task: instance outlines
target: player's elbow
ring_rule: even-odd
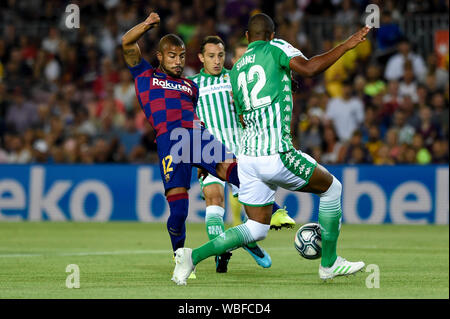
[[[128,43],[128,41],[125,35],[123,37],[122,35],[121,41],[122,47],[125,47]]]
[[[121,43],[123,48],[127,47],[133,44],[134,43],[131,43],[129,38],[126,33],[125,35],[123,35],[121,39]]]
[[[315,76],[320,73],[320,69],[318,64],[311,60],[309,60],[306,65],[305,76],[307,77],[311,77]]]
[[[298,74],[303,77],[311,77],[317,74],[315,69],[312,69],[312,66],[307,65],[303,65],[301,66],[300,66],[292,68],[292,70],[296,72]]]
[[[298,74],[303,77],[311,77],[315,75],[316,75],[315,63],[311,63],[311,60],[308,60],[302,57],[296,57],[290,60],[290,68]]]

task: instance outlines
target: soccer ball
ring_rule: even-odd
[[[315,259],[320,258],[322,254],[321,249],[321,233],[319,224],[315,223],[309,223],[305,224],[299,228],[295,235],[295,239],[294,244],[296,249],[301,256],[307,259]]]

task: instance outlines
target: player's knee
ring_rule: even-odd
[[[249,219],[245,222],[245,224],[249,230],[252,237],[255,241],[257,241],[265,239],[267,235],[270,228],[270,225],[260,223],[256,221]]]
[[[167,226],[170,227],[177,229],[181,229],[185,224],[187,217],[188,216],[187,211],[179,210],[175,211],[171,211],[169,217],[167,221]]]
[[[332,176],[333,178],[333,180],[327,191],[323,192],[325,193],[320,194],[320,197],[324,199],[331,200],[340,199],[342,192],[342,185],[338,179],[334,176]]]

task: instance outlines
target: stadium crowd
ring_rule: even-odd
[[[276,22],[276,36],[289,42],[309,57],[327,50],[342,41],[362,24],[366,5],[372,2],[382,7],[381,28],[372,31],[367,41],[357,49],[347,53],[321,76],[302,80],[294,75],[296,89],[292,133],[294,144],[325,164],[349,163],[378,165],[448,163],[449,90],[448,75],[448,56],[441,62],[433,51],[424,56],[416,53],[414,40],[399,27],[399,19],[418,14],[449,13],[449,1],[286,0],[270,3],[254,0],[192,0],[190,6],[184,1],[152,0],[148,1],[100,0],[69,1],[80,7],[80,29],[66,29],[65,22],[67,1],[37,1],[9,0],[0,2],[0,163],[153,163],[157,161],[155,133],[147,122],[135,96],[134,84],[121,54],[121,37],[130,28],[143,20],[152,11],[158,12],[162,22],[160,28],[148,33],[139,43],[144,58],[157,66],[155,52],[160,36],[174,32],[183,38],[187,48],[185,75],[194,75],[202,67],[197,57],[201,41],[206,35],[219,34],[227,44],[226,68],[230,68],[234,49],[245,40],[244,32],[250,14],[262,11],[272,16]],[[333,32],[321,39],[319,48],[314,46],[305,21],[318,15],[333,23]]]

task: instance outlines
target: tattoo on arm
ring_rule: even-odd
[[[139,49],[136,44],[134,47],[128,48],[130,47],[126,48],[123,49],[123,53],[125,61],[128,65],[132,67],[138,65],[141,59],[141,54]]]

